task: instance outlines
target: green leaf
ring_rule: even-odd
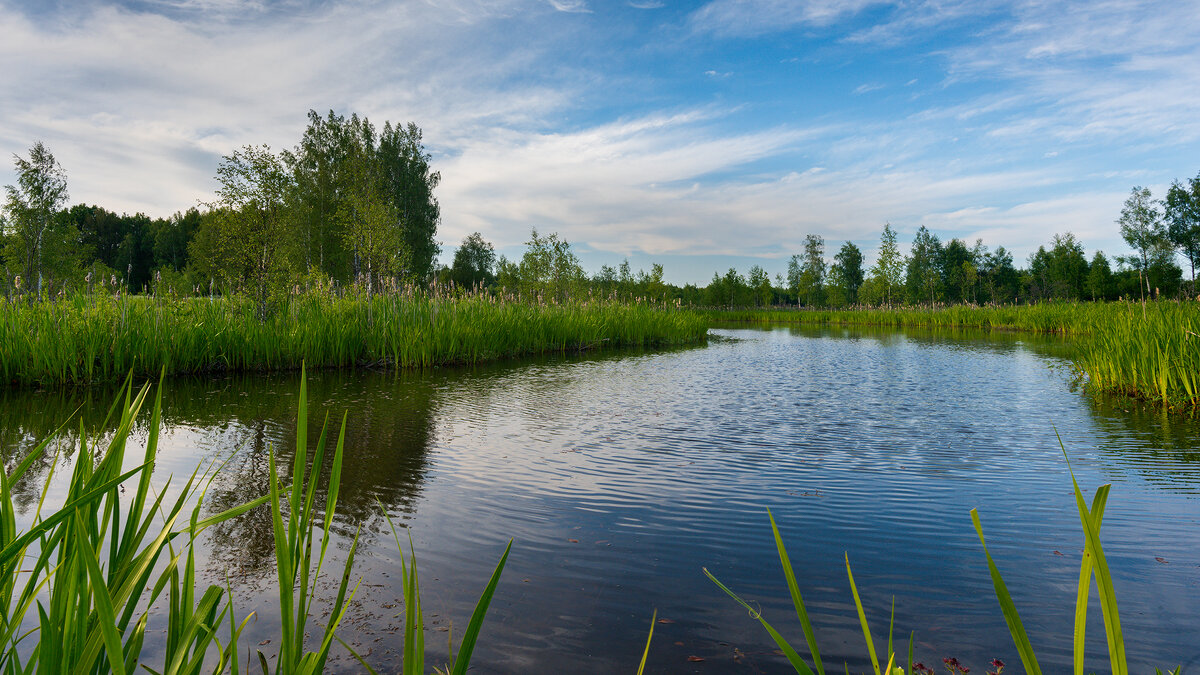
[[[797,672],[801,675],[814,675],[812,670],[776,629],[763,619],[760,613],[723,584],[705,568],[701,568],[704,574],[728,595],[749,612],[751,617],[759,621],[769,634]]]
[[[511,538],[506,548],[500,559],[473,612],[461,642],[454,664],[453,675],[465,675],[471,658],[476,641],[489,605],[493,597],[512,546]],[[414,556],[413,570],[415,578],[415,558]]]
[[[1032,647],[1015,606],[999,571],[988,551],[977,510],[973,508],[970,513],[974,526],[984,550],[993,584],[1003,614],[1027,674],[1032,675],[1040,675],[1041,671]]]
[[[844,553],[847,573],[858,616],[867,646],[869,655],[875,675],[881,675],[879,664],[875,649],[863,607],[853,577],[848,558],[848,553]]]
[[[777,525],[769,508],[768,515],[772,528],[777,550],[795,610],[802,627],[818,675],[825,675],[813,628],[800,592],[790,560]]]

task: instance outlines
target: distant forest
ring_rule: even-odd
[[[698,306],[780,306],[827,307],[991,303],[1196,297],[1195,268],[1200,259],[1200,177],[1173,183],[1164,199],[1155,201],[1147,188],[1134,187],[1115,221],[1131,253],[1109,257],[1097,250],[1089,259],[1080,241],[1069,232],[1055,235],[1019,268],[1003,245],[991,250],[981,241],[942,240],[922,225],[904,256],[895,231],[885,224],[875,264],[866,268],[860,248],[846,241],[828,261],[825,240],[808,234],[802,251],[791,258],[786,275],[769,276],[761,266],[715,274],[707,286],[664,283],[662,265],[634,273],[627,262],[587,275],[565,239],[533,231],[520,261],[498,256],[479,232],[468,236],[457,249],[450,266],[439,266],[436,235],[440,212],[434,193],[440,178],[422,144],[422,132],[415,124],[374,127],[365,117],[310,113],[304,134],[296,147],[276,154],[265,146],[247,146],[221,159],[214,200],[164,218],[114,213],[98,205],[70,205],[65,172],[42,142],[34,144],[27,157],[14,156],[19,185],[7,187],[0,222],[0,260],[4,296],[47,297],[83,289],[185,295],[248,294],[267,312],[276,297],[303,288],[356,288],[370,293],[404,286],[473,289],[547,302],[592,297],[665,301]],[[1188,269],[1187,279],[1177,261],[1181,256]]]

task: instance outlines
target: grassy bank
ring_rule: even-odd
[[[0,377],[8,385],[39,385],[119,380],[129,374],[152,376],[165,367],[168,374],[293,369],[305,362],[311,368],[374,364],[402,368],[474,363],[529,354],[563,352],[614,346],[656,346],[703,341],[708,326],[699,314],[660,305],[591,302],[560,305],[511,302],[485,296],[443,297],[404,293],[373,296],[339,296],[315,292],[288,297],[269,320],[257,320],[253,303],[240,297],[200,298],[131,297],[126,295],[84,294],[31,304],[16,302],[0,305]]]
[[[775,309],[759,310],[711,310],[705,313],[711,322],[828,324],[835,325],[863,325],[887,327],[961,327],[1023,331],[1044,334],[1078,335],[1090,333],[1107,320],[1113,311],[1126,311],[1135,306],[1140,315],[1141,306],[1124,303],[1055,303],[1021,306],[979,307],[961,305],[930,309],[920,307],[885,309],[822,310]]]
[[[1026,306],[917,308],[847,310],[796,310],[792,309],[709,311],[704,314],[714,326],[724,323],[778,323],[932,328],[963,327],[1071,336],[1074,346],[1073,362],[1096,389],[1151,401],[1173,409],[1200,410],[1200,305],[1192,302],[1161,301],[1148,303],[1055,303]]]

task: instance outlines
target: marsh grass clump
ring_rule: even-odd
[[[531,354],[558,353],[610,347],[674,345],[702,341],[708,329],[704,317],[668,304],[603,301],[530,302],[478,292],[429,293],[399,288],[387,293],[335,293],[326,287],[305,291],[297,287],[271,316],[261,317],[254,302],[239,295],[208,297],[133,296],[123,293],[79,293],[34,303],[0,302],[0,376],[4,384],[20,386],[87,383],[118,380],[131,371],[138,377],[150,377],[164,367],[170,375],[220,371],[264,371],[319,367],[364,366],[414,368],[476,363]]]
[[[144,453],[135,467],[123,472],[130,434],[148,396],[149,384],[135,394],[130,379],[109,411],[117,426],[103,449],[81,429],[74,467],[62,505],[56,509],[47,502],[60,455],[53,456],[30,524],[21,532],[11,486],[17,481],[33,479],[27,472],[48,452],[54,436],[41,442],[11,468],[0,469],[0,673],[132,673],[142,669],[155,675],[240,672],[239,638],[253,614],[238,622],[233,613],[230,588],[212,584],[201,590],[195,567],[195,544],[203,530],[265,505],[271,511],[280,621],[277,654],[247,655],[247,672],[306,675],[323,672],[335,640],[357,655],[335,635],[358,589],[351,576],[358,536],[351,543],[335,601],[327,609],[315,605],[315,591],[324,566],[338,500],[345,433],[344,418],[327,475],[321,475],[329,439],[328,424],[322,430],[309,466],[306,381],[302,370],[297,418],[297,446],[289,484],[269,454],[269,494],[214,515],[203,517],[204,495],[215,473],[196,469],[170,501],[170,481],[157,490],[151,483],[162,411],[161,380],[150,417]],[[410,554],[403,568],[405,609],[404,674],[424,673],[422,625],[415,557]],[[508,554],[506,549],[470,620],[457,652],[452,651],[446,673],[465,674],[479,631]],[[142,659],[147,635],[161,634],[161,664]],[[317,511],[317,485],[325,485],[324,509]],[[321,614],[328,617],[320,627],[310,625]]]

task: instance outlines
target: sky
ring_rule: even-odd
[[[120,212],[166,216],[211,199],[221,158],[248,143],[291,149],[302,135],[309,109],[419,125],[438,172],[443,262],[467,234],[478,231],[509,258],[519,258],[532,227],[568,240],[590,273],[628,258],[635,270],[659,262],[671,283],[706,283],[716,271],[760,265],[771,274],[782,273],[809,233],[825,238],[827,258],[851,240],[873,261],[881,230],[890,221],[905,246],[922,224],[940,237],[1007,247],[1019,264],[1057,233],[1073,232],[1090,255],[1128,253],[1115,222],[1132,186],[1147,186],[1160,198],[1172,181],[1200,175],[1200,1],[713,0],[709,2],[560,0],[0,0],[0,156],[24,155],[42,140],[66,170],[72,203],[92,203]],[[11,161],[0,164],[0,184],[16,183]]]

